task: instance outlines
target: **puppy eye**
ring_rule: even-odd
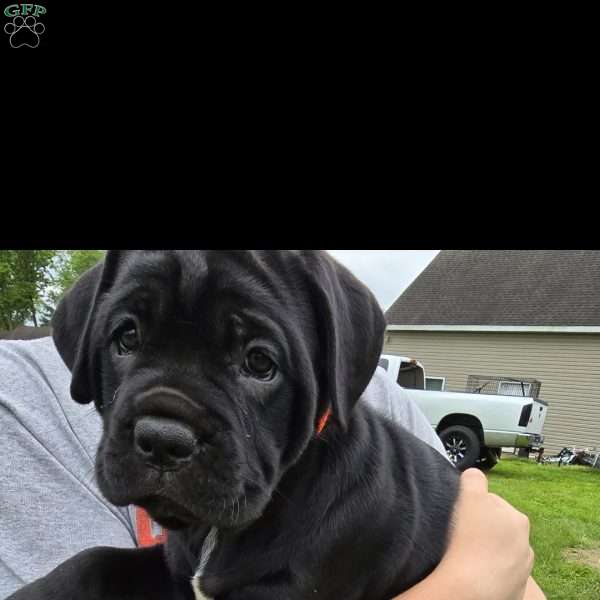
[[[123,355],[129,354],[135,351],[139,348],[140,342],[139,335],[137,329],[133,323],[132,323],[121,329],[116,338],[118,354]]]
[[[274,362],[263,352],[257,349],[253,349],[247,354],[245,361],[245,369],[252,375],[262,379],[266,379],[272,376],[275,366]]]

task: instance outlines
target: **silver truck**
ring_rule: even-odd
[[[423,364],[412,358],[390,353],[381,355],[379,363],[418,405],[440,437],[450,458],[460,470],[475,466],[484,469],[491,469],[499,459],[503,448],[526,448],[530,450],[541,446],[544,440],[542,433],[548,405],[542,400],[526,396],[518,396],[460,392],[429,391],[425,389],[426,374]]]

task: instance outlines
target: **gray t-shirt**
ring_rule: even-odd
[[[50,337],[26,341],[0,341],[0,598],[4,598],[26,583],[42,576],[81,550],[95,546],[133,547],[162,541],[165,537],[140,509],[115,507],[104,499],[98,489],[94,475],[94,455],[101,436],[101,421],[92,405],[79,405],[70,398],[70,376]],[[392,381],[383,369],[379,368],[361,398],[405,427],[445,455],[441,442],[423,415],[403,390]]]

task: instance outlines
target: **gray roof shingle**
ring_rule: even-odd
[[[560,250],[467,250],[452,250],[441,252],[392,305],[385,313],[389,325],[467,325],[562,326],[600,326],[600,251]]]

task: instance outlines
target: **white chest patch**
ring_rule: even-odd
[[[192,587],[195,595],[195,599],[198,600],[211,600],[210,598],[205,595],[204,594],[200,589],[199,586],[199,581],[195,576],[192,580]]]
[[[215,526],[209,532],[206,537],[202,547],[199,565],[192,580],[192,586],[196,600],[213,600],[205,595],[200,588],[200,582],[207,563],[217,543],[218,530]]]

